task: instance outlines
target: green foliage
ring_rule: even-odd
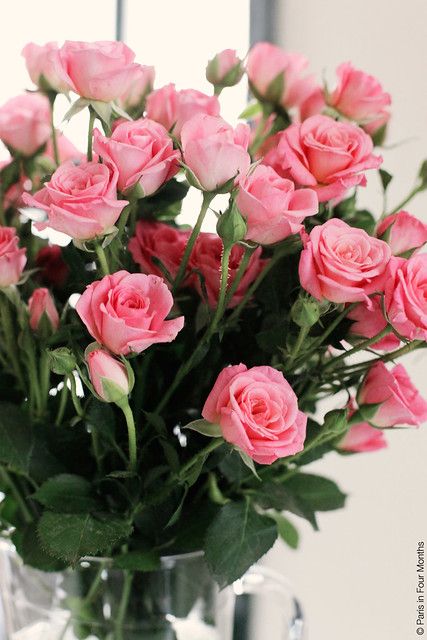
[[[35,493],[33,497],[40,503],[47,508],[53,511],[61,513],[84,513],[94,511],[99,508],[99,504],[93,495],[92,486],[87,480],[79,476],[70,474],[62,474],[53,477],[46,481]]]
[[[27,415],[24,411],[20,410],[18,406],[4,402],[0,404],[0,462],[16,473],[27,474],[29,472],[34,443],[33,431]]]
[[[293,549],[297,549],[299,545],[299,533],[298,531],[291,521],[286,518],[281,514],[277,513],[270,513],[269,515],[273,518],[276,523],[279,536],[289,547]]]
[[[114,566],[119,569],[130,571],[140,571],[145,572],[154,571],[160,568],[160,557],[158,553],[152,549],[148,551],[132,551],[114,557]]]

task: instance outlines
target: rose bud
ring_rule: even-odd
[[[242,78],[244,71],[242,60],[237,55],[235,50],[227,49],[217,54],[212,60],[209,61],[206,70],[206,79],[217,88],[221,89],[225,87],[230,87],[236,85]]]
[[[376,231],[376,235],[388,243],[391,248],[393,255],[406,257],[424,245],[427,241],[427,225],[419,219],[407,212],[403,210],[386,217],[378,224]]]
[[[29,75],[34,84],[38,86],[41,91],[49,92],[64,93],[68,92],[70,88],[69,80],[61,59],[60,50],[56,42],[49,42],[42,46],[32,43],[28,43],[22,51]]]
[[[44,96],[37,93],[27,93],[8,100],[0,109],[0,139],[16,153],[29,157],[36,153],[47,141],[51,135],[50,112],[49,100]]]
[[[142,113],[146,96],[152,91],[155,78],[155,70],[153,66],[137,65],[134,71],[133,80],[130,86],[117,101],[119,105],[126,111],[133,114],[136,113],[139,117]]]
[[[100,349],[96,349],[89,352],[86,358],[88,368],[91,382],[96,392],[100,399],[106,402],[111,402],[119,404],[128,397],[131,390],[131,385],[128,371],[124,364],[112,356],[107,351]]]
[[[17,284],[20,279],[27,260],[25,248],[19,248],[19,239],[16,234],[16,229],[12,227],[4,227],[0,226],[0,287],[6,287]]]
[[[361,453],[377,451],[388,446],[385,436],[382,430],[372,427],[368,422],[360,422],[362,423],[353,424],[344,437],[337,445],[337,450],[353,453]]]
[[[44,288],[38,288],[33,293],[28,302],[29,318],[29,324],[33,331],[37,331],[42,329],[42,324],[47,321],[50,330],[55,330],[58,328],[60,320],[54,301],[48,289]]]

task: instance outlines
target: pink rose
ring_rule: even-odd
[[[313,188],[317,191],[320,203],[343,195],[351,188],[357,185],[365,186],[366,182],[364,171],[381,166],[382,158],[373,155],[373,144],[371,138],[359,127],[350,123],[338,122],[328,116],[319,115],[308,118],[301,124],[293,124],[281,134],[277,148],[271,151],[264,159],[264,163],[273,167],[280,174],[293,180],[296,184]]]
[[[220,112],[220,105],[217,96],[209,96],[199,91],[191,89],[177,91],[174,84],[170,84],[152,92],[147,98],[147,102],[146,107],[147,117],[160,123],[169,131],[173,130],[173,135],[179,138],[184,124],[196,114],[204,114],[214,116],[218,116]]]
[[[142,188],[144,196],[149,196],[156,192],[164,183],[176,174],[179,169],[180,152],[173,149],[173,143],[165,128],[156,122],[146,119],[141,119],[134,121],[123,121],[115,127],[111,137],[104,137],[98,130],[94,130],[94,151],[108,164],[112,164],[118,171],[118,187],[121,192],[125,192],[137,184]]]
[[[237,207],[247,222],[247,230],[246,239],[263,244],[271,244],[284,239],[290,235],[297,233],[302,229],[302,222],[306,216],[315,215],[318,211],[318,202],[316,192],[311,189],[303,189],[295,190],[294,183],[280,176],[270,167],[258,165],[253,172],[240,180],[238,194],[236,200]]]
[[[42,320],[43,316],[45,316],[53,329],[57,329],[60,322],[59,315],[52,297],[48,289],[44,288],[39,288],[34,290],[34,291],[28,302],[29,318],[29,324],[33,331],[37,331]]]
[[[264,100],[278,104],[287,109],[301,104],[312,91],[314,84],[313,76],[303,75],[309,63],[304,56],[296,53],[288,53],[273,44],[262,42],[255,45],[248,54],[247,71],[251,87],[256,96]],[[280,75],[283,82],[277,82]],[[274,84],[280,85],[276,88]]]
[[[189,231],[182,231],[168,224],[143,220],[140,220],[136,226],[135,236],[129,240],[128,248],[134,260],[141,268],[144,273],[157,275],[163,277],[162,271],[153,260],[153,258],[158,258],[172,277],[176,277],[190,234]]]
[[[16,229],[12,227],[6,227],[0,226],[0,287],[6,287],[17,284],[20,279],[27,260],[25,248],[19,249],[19,239],[16,234]]]
[[[125,92],[119,97],[118,102],[121,107],[127,111],[140,107],[143,103],[145,98],[152,90],[155,78],[155,70],[153,66],[141,65],[137,64],[134,70],[132,82]]]
[[[27,93],[8,100],[0,109],[0,138],[5,144],[16,152],[26,156],[32,156],[46,143],[51,134],[50,115],[50,107],[48,98],[38,93]]]
[[[313,90],[304,101],[300,104],[299,110],[300,120],[303,121],[315,115],[321,114],[326,107],[324,92],[321,86],[316,86]]]
[[[408,252],[412,252],[422,247],[427,241],[427,225],[417,218],[406,211],[399,211],[399,212],[388,216],[381,220],[376,229],[376,235],[387,242],[391,248],[393,255],[399,256]]]
[[[80,298],[76,306],[76,311],[95,340],[115,354],[124,355],[142,352],[153,344],[173,341],[184,324],[183,316],[169,320],[165,320],[174,305],[171,293],[162,279],[154,275],[132,274],[125,271],[119,271],[89,285]]]
[[[102,400],[106,402],[118,402],[129,395],[131,386],[126,368],[123,364],[107,352],[101,349],[95,349],[89,352],[86,359],[91,382],[95,391]]]
[[[122,42],[112,41],[84,42],[66,41],[61,50],[61,60],[69,79],[72,90],[83,98],[108,102],[120,98],[130,87],[134,79],[135,70],[137,66],[134,62],[135,54],[129,47]]]
[[[427,298],[426,293],[427,271],[427,254],[417,254],[406,260],[399,258],[393,258],[390,263],[389,274],[385,291],[385,307],[391,324],[401,335],[410,340],[418,339],[427,341]]]
[[[181,135],[184,162],[197,179],[201,189],[208,191],[214,191],[222,187],[229,181],[246,174],[250,165],[250,157],[247,151],[250,137],[250,130],[248,125],[240,124],[234,129],[220,117],[216,117],[204,115],[199,115],[194,117],[184,125]]]
[[[355,453],[360,453],[377,451],[388,446],[384,433],[378,429],[365,422],[361,422],[351,426],[349,430],[337,446],[339,450]]]
[[[57,140],[58,151],[60,163],[64,163],[69,160],[73,160],[77,163],[85,159],[85,155],[75,147],[75,145],[61,132],[57,130],[56,134]],[[51,136],[47,143],[44,155],[54,162],[54,154]]]
[[[63,65],[60,54],[60,50],[56,42],[49,42],[42,46],[32,43],[28,43],[21,52],[25,60],[28,72],[33,83],[39,87],[43,91],[48,90],[60,93],[67,93],[70,89],[67,74]]]
[[[374,77],[360,70],[354,68],[351,63],[347,62],[340,65],[337,70],[338,80],[338,85],[328,98],[328,104],[347,117],[362,124],[367,124],[378,119],[385,113],[387,108],[391,103],[391,98],[390,94],[385,92],[378,80]]]
[[[43,283],[56,287],[62,287],[66,282],[69,272],[69,266],[63,261],[61,248],[57,245],[55,245],[42,247],[38,252],[35,261],[35,265],[39,270],[35,275],[36,279]]]
[[[305,246],[300,257],[299,274],[302,287],[316,299],[339,303],[362,301],[369,302],[368,296],[373,293],[384,290],[388,275],[387,268],[391,255],[390,247],[384,242],[367,234],[364,230],[352,227],[340,219],[332,219],[321,225],[314,228],[305,240]]]
[[[124,200],[117,200],[117,172],[106,165],[95,162],[83,162],[77,166],[69,160],[58,168],[44,187],[33,196],[25,193],[23,197],[26,205],[44,210],[48,218],[47,222],[37,223],[37,228],[42,229],[49,227],[79,240],[87,240],[104,234],[110,231],[128,202]]]
[[[358,394],[358,402],[359,406],[375,404],[380,404],[372,418],[370,418],[370,423],[378,427],[391,427],[397,425],[419,425],[427,420],[427,402],[412,383],[403,365],[397,365],[389,371],[383,362],[378,362],[371,367],[364,380]]]
[[[244,364],[227,367],[220,373],[203,407],[202,416],[212,423],[219,424],[225,440],[236,446],[260,464],[270,464],[278,459],[293,455],[303,450],[306,433],[307,416],[298,409],[297,397],[289,384],[280,372],[268,366],[259,366],[248,369]]]
[[[364,338],[372,338],[386,328],[387,322],[382,309],[380,296],[371,297],[369,304],[363,302],[358,305],[348,314],[347,318],[354,321],[350,328],[350,334]],[[399,347],[400,341],[394,333],[390,333],[376,343],[372,345],[372,349],[386,351],[393,351]]]
[[[205,289],[207,293],[209,306],[214,308],[218,301],[220,285],[220,278],[221,258],[223,250],[222,240],[215,234],[201,232],[198,237],[190,258],[189,265],[194,271],[193,283],[202,298]],[[241,302],[249,286],[258,277],[267,262],[261,259],[262,248],[258,247],[252,255],[245,272],[228,306],[232,308]],[[235,278],[243,256],[244,251],[241,245],[234,245],[231,251],[229,263],[229,274],[228,285],[230,286]],[[197,274],[202,276],[204,283],[202,288],[200,278]]]
[[[241,59],[237,55],[236,50],[230,49],[226,49],[215,55],[213,59],[209,61],[206,70],[206,77],[209,82],[215,86],[224,87],[229,86],[233,86],[239,82],[242,77],[244,72]]]
[[[392,115],[388,112],[382,112],[378,117],[363,125],[363,129],[372,137],[375,137],[380,131],[383,127],[385,129]],[[381,144],[383,136],[380,136],[380,140],[375,144]]]

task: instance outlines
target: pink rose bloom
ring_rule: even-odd
[[[264,163],[273,167],[280,174],[293,180],[296,184],[313,188],[317,191],[320,202],[341,197],[351,188],[357,185],[366,186],[364,171],[380,167],[383,158],[373,155],[373,144],[371,138],[359,127],[350,123],[338,122],[328,116],[318,115],[309,118],[301,124],[293,124],[281,134],[277,148],[271,151],[264,159]]]
[[[361,303],[348,314],[347,318],[354,321],[350,328],[350,334],[364,338],[372,338],[386,328],[387,322],[383,313],[381,305],[381,301],[379,295],[371,298],[369,303]],[[372,345],[372,349],[383,351],[393,351],[399,347],[400,341],[394,333],[390,333],[379,341]]]
[[[173,305],[173,297],[163,280],[156,276],[119,271],[89,285],[80,298],[76,306],[76,310],[87,329],[96,341],[117,355],[125,355],[142,352],[153,344],[170,342],[174,340],[184,324],[184,316],[166,321]]]
[[[243,75],[242,61],[237,55],[236,50],[230,49],[226,49],[215,55],[213,59],[209,61],[206,70],[206,78],[211,84],[221,86],[233,86],[239,82]]]
[[[234,179],[239,175],[243,176],[247,173],[251,160],[247,151],[250,137],[250,130],[248,125],[240,124],[234,129],[220,117],[200,115],[194,117],[183,126],[181,137],[184,163],[193,173],[202,189],[206,191],[214,191],[222,187],[229,181]]]
[[[29,318],[29,323],[32,330],[37,331],[43,316],[46,316],[53,329],[57,329],[60,322],[59,315],[52,297],[48,289],[46,288],[39,288],[34,290],[34,291],[28,302]]]
[[[257,462],[261,464],[270,464],[278,459],[293,455],[303,450],[306,433],[307,416],[299,410],[297,397],[289,384],[280,372],[268,366],[259,366],[248,369],[244,364],[224,368],[218,377],[203,407],[202,416],[211,423],[219,424],[224,438],[228,442],[236,446]]]
[[[300,256],[299,274],[302,287],[318,300],[327,300],[331,302],[342,303],[361,301],[369,302],[368,295],[380,291],[384,291],[388,275],[387,267],[391,257],[390,247],[383,241],[368,235],[364,230],[352,227],[340,219],[332,219],[321,225],[314,228],[305,240],[305,246]]]
[[[314,82],[313,76],[304,75],[309,61],[302,55],[295,53],[288,53],[274,45],[266,42],[262,42],[255,45],[248,54],[247,71],[251,87],[256,96],[264,100],[278,104],[287,109],[301,104],[313,90]],[[271,87],[272,83],[277,80],[279,74],[283,74],[283,83],[279,93]]]
[[[17,284],[19,281],[27,261],[25,248],[19,248],[19,239],[16,234],[16,229],[13,227],[6,227],[0,226],[0,287],[6,287]]]
[[[147,98],[146,109],[147,117],[160,123],[169,131],[173,130],[174,135],[179,139],[183,125],[195,115],[200,114],[204,114],[214,116],[218,116],[220,112],[220,105],[217,96],[209,96],[199,91],[191,89],[177,91],[174,84],[170,84],[152,92]]]
[[[128,374],[124,365],[106,351],[99,349],[95,349],[90,351],[87,357],[87,364],[91,382],[96,392],[100,398],[106,402],[113,402],[122,397],[128,396],[130,392],[130,386]],[[114,391],[112,391],[111,382],[114,386]]]
[[[304,101],[300,104],[299,110],[300,120],[303,121],[315,115],[321,114],[326,107],[326,103],[323,88],[317,85]]]
[[[387,125],[392,115],[388,112],[382,112],[378,117],[363,125],[363,129],[372,137],[376,135],[379,131],[379,130]]]
[[[390,322],[399,334],[410,340],[418,339],[427,341],[427,298],[426,293],[427,271],[427,254],[417,254],[406,260],[399,258],[393,258],[390,263],[389,275],[385,290],[385,305]]]
[[[427,241],[427,224],[406,211],[399,211],[399,212],[388,216],[381,220],[376,229],[376,235],[387,242],[391,248],[393,255],[398,256],[408,252],[412,252],[422,247]]]
[[[128,248],[135,262],[141,267],[141,271],[148,274],[152,274],[163,277],[162,271],[152,259],[157,257],[162,263],[173,278],[177,277],[176,276],[190,235],[190,231],[182,231],[168,224],[143,220],[140,220],[136,226],[135,236],[130,239]]]
[[[129,47],[122,42],[114,41],[83,42],[73,41],[66,41],[61,49],[61,60],[69,79],[70,85],[73,91],[83,98],[108,102],[118,99],[129,89],[134,79],[135,70],[137,66],[134,62],[135,54]]]
[[[204,280],[204,287],[207,293],[209,306],[214,308],[218,301],[220,285],[221,260],[223,249],[222,240],[215,234],[201,232],[198,237],[192,252],[189,263],[189,267],[194,270],[193,284],[202,298],[204,293],[198,272]],[[258,247],[252,255],[245,272],[230,302],[229,307],[233,307],[240,303],[250,285],[258,276],[266,265],[266,261],[261,259],[262,248]],[[233,245],[229,262],[229,272],[228,285],[230,286],[234,280],[243,257],[244,251],[241,245]]]
[[[33,43],[29,43],[23,48],[22,52],[31,81],[42,90],[48,89],[59,93],[67,93],[70,89],[69,81],[60,56],[60,50],[56,42],[49,42],[42,46]]]
[[[125,92],[118,98],[118,104],[127,111],[141,106],[145,98],[152,90],[155,78],[155,70],[153,66],[141,65],[137,64],[134,70],[132,82]]]
[[[238,194],[236,200],[237,207],[247,222],[247,230],[246,239],[266,245],[278,242],[293,234],[298,233],[302,228],[302,223],[305,217],[316,214],[318,210],[318,202],[316,192],[311,189],[303,189],[295,190],[294,183],[280,176],[270,167],[259,165],[255,170],[240,181]]]
[[[24,193],[23,199],[27,206],[39,208],[47,213],[47,222],[37,223],[37,229],[43,229],[49,227],[79,240],[88,240],[104,234],[112,229],[121,212],[128,202],[124,200],[117,200],[117,172],[106,165],[95,162],[84,162],[77,166],[73,162],[69,161],[58,168],[44,187],[33,196]]]
[[[64,163],[69,160],[79,162],[86,158],[85,154],[78,150],[72,142],[61,132],[57,130],[56,134],[60,163]],[[54,156],[52,140],[50,137],[47,143],[45,151],[43,155],[48,157],[50,160],[54,161]]]
[[[35,278],[42,283],[56,287],[62,287],[66,282],[69,272],[69,268],[63,259],[61,249],[58,245],[44,246],[38,252],[35,260],[35,264],[39,271],[35,274]]]
[[[50,107],[48,98],[38,93],[27,93],[8,100],[0,109],[0,138],[5,144],[16,152],[26,156],[32,156],[46,143],[51,134],[50,115]]]
[[[391,103],[391,98],[390,94],[385,92],[379,82],[375,77],[353,67],[351,63],[347,62],[340,65],[337,70],[338,80],[338,84],[336,88],[328,98],[328,104],[350,119],[365,124],[369,123],[376,120],[383,115],[387,108]]]
[[[371,426],[369,423],[363,422],[351,426],[349,430],[337,446],[339,450],[355,453],[373,452],[387,447],[388,445],[383,431]]]
[[[179,168],[180,151],[174,150],[172,140],[163,126],[151,120],[142,118],[135,121],[123,121],[115,127],[111,137],[105,137],[98,130],[94,130],[94,151],[108,164],[112,164],[118,171],[118,187],[121,192],[125,192],[138,184],[142,189],[145,196],[149,196],[156,192],[162,185],[176,174]]]
[[[427,420],[427,402],[420,394],[411,381],[403,365],[397,365],[389,371],[383,362],[378,362],[369,370],[358,393],[358,406],[381,403],[374,415],[369,422],[378,427],[391,427],[397,425],[413,425],[418,426]]]

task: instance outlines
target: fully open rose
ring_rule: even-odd
[[[189,232],[181,230],[164,223],[140,220],[136,227],[135,235],[129,242],[128,247],[134,260],[140,267],[142,272],[162,276],[164,275],[159,265],[153,258],[159,259],[173,279],[175,278],[189,237]]]
[[[260,464],[270,464],[277,459],[293,455],[303,449],[306,432],[307,416],[298,409],[298,400],[293,390],[281,373],[269,366],[259,366],[248,369],[244,364],[226,367],[219,375],[203,407],[202,414],[206,420],[220,425],[224,439],[235,445]]]

